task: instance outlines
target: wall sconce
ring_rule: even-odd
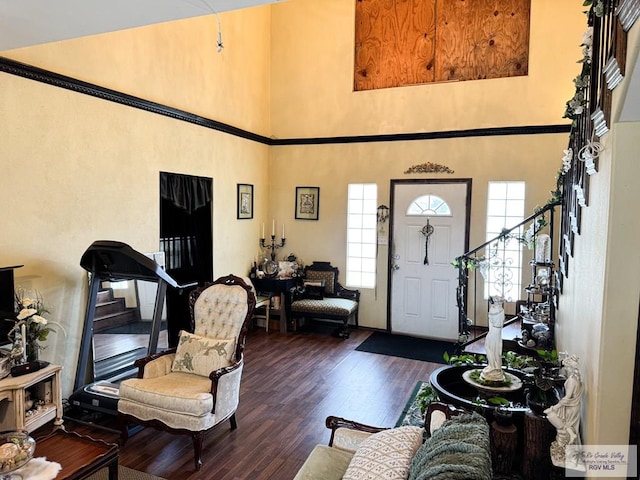
[[[386,222],[389,216],[389,207],[386,207],[388,206],[382,204],[377,207],[377,219],[378,223],[383,224]]]

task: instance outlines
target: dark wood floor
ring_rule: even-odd
[[[324,333],[284,334],[255,329],[248,336],[239,408],[237,412],[238,430],[230,431],[228,422],[218,426],[206,436],[203,457],[204,465],[199,473],[194,470],[192,445],[189,437],[172,435],[147,428],[133,436],[120,451],[120,464],[172,480],[187,480],[292,479],[316,443],[326,444],[329,436],[323,420],[329,415],[336,415],[374,425],[393,427],[417,381],[426,379],[440,365],[430,363],[355,351],[356,347],[371,333],[362,329],[352,332],[350,339],[342,340]],[[117,435],[68,421],[67,428],[111,441],[117,441]]]

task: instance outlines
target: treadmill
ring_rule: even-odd
[[[69,400],[71,409],[86,416],[86,411],[111,416],[117,416],[117,403],[119,399],[119,383],[124,379],[136,376],[138,370],[134,365],[135,360],[156,353],[160,334],[167,287],[182,288],[154,259],[121,242],[105,240],[94,241],[81,257],[80,264],[89,274],[90,282],[78,363],[75,379],[74,391]],[[157,283],[152,317],[145,327],[150,330],[148,345],[135,348],[130,352],[116,355],[110,359],[107,368],[97,368],[94,356],[94,337],[96,326],[96,308],[99,304],[98,299],[103,287],[103,282],[123,282],[135,280],[137,298],[137,281]],[[71,419],[82,422],[81,418],[71,415]]]

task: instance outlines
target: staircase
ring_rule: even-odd
[[[140,320],[139,308],[126,308],[125,298],[114,297],[113,289],[110,288],[99,291],[97,297],[93,327],[94,333],[102,333],[109,329],[134,323]]]

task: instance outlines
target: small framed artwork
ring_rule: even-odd
[[[237,219],[253,219],[253,185],[247,184],[237,184]]]
[[[319,216],[319,187],[296,187],[295,208],[295,219],[312,220],[318,220]]]

